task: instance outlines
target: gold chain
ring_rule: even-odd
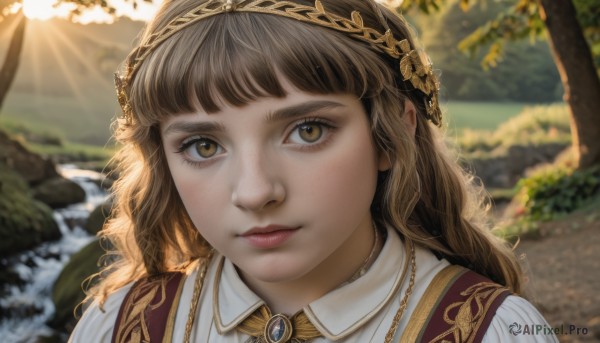
[[[191,330],[195,321],[197,309],[203,284],[208,267],[212,258],[212,251],[206,258],[202,260],[195,281],[194,289],[190,306],[188,317],[185,328],[184,343],[189,343],[190,341]]]
[[[405,251],[410,247],[410,252],[411,274],[408,286],[404,296],[400,302],[400,306],[393,319],[392,324],[385,337],[384,343],[390,343],[394,337],[399,325],[400,320],[405,312],[409,298],[412,293],[416,274],[415,248],[413,242],[406,238],[405,239]],[[401,285],[404,281],[408,267],[409,259],[407,258],[405,262],[402,278],[400,283]]]
[[[359,269],[355,271],[355,272],[344,284],[350,283],[354,281],[363,275],[364,275],[370,266],[371,263],[373,262],[372,259],[378,249],[379,241],[379,235],[378,230],[374,222],[372,225],[374,229],[374,241],[371,249],[369,254],[365,260],[364,260]]]
[[[411,266],[411,273],[408,286],[404,296],[400,302],[400,306],[395,315],[392,324],[385,337],[384,343],[390,343],[394,337],[399,325],[400,320],[405,312],[409,299],[412,293],[416,274],[415,250],[413,242],[405,238],[405,251],[410,251],[410,259],[406,258],[400,282],[400,284],[403,284],[407,274],[409,262]],[[191,330],[195,321],[198,304],[206,273],[212,254],[203,260],[196,277],[190,310],[185,328],[184,343],[189,343],[190,341]]]

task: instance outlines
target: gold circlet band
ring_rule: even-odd
[[[162,29],[151,35],[135,49],[131,52],[124,77],[116,75],[115,80],[119,101],[126,117],[130,114],[125,88],[147,57],[156,47],[176,33],[200,20],[220,14],[231,12],[243,12],[269,14],[281,16],[343,32],[354,38],[368,43],[395,59],[400,59],[399,69],[404,81],[409,81],[413,87],[426,95],[425,104],[428,118],[436,125],[441,126],[441,111],[439,107],[439,84],[434,74],[430,63],[425,64],[417,50],[411,49],[408,39],[396,40],[389,29],[382,33],[376,30],[365,26],[359,11],[353,11],[350,18],[342,17],[332,13],[326,12],[320,0],[315,0],[314,7],[297,4],[291,1],[261,0],[241,0],[237,2],[230,0],[208,0],[182,16],[175,19]]]

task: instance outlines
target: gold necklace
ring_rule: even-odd
[[[203,284],[206,274],[209,265],[213,255],[212,250],[200,263],[195,281],[194,290],[192,296],[192,300],[190,304],[190,309],[188,314],[188,318],[186,324],[184,338],[184,343],[189,343],[190,341],[191,330],[195,321],[196,314],[199,300]]]
[[[373,245],[369,254],[363,262],[360,267],[344,284],[350,283],[354,281],[364,275],[368,269],[368,268],[372,261],[373,256],[374,256],[378,246],[379,240],[379,236],[377,227],[373,223],[374,231],[374,236],[375,234]]]
[[[403,298],[400,302],[400,306],[393,319],[392,324],[387,333],[384,340],[384,343],[390,343],[394,337],[399,325],[400,320],[405,312],[409,299],[412,293],[416,274],[415,250],[413,242],[405,238],[405,249],[408,258],[408,250],[410,253],[410,259],[406,258],[401,276],[400,285],[404,283],[407,275],[409,262],[411,266],[411,273],[408,286]],[[211,253],[201,264],[196,277],[190,310],[186,324],[184,339],[184,343],[189,343],[190,341],[191,330],[196,317],[197,308],[208,265],[209,265],[212,255]]]
[[[405,239],[405,249],[408,255],[408,248],[410,248],[410,255],[411,273],[408,286],[404,296],[400,302],[400,306],[395,315],[392,324],[385,337],[384,343],[390,343],[394,337],[399,325],[400,320],[405,312],[409,298],[412,293],[415,279],[416,275],[416,271],[415,250],[413,242],[406,238]],[[410,259],[406,258],[403,270],[403,274],[401,278],[400,284],[403,284],[405,279],[408,268],[409,260]]]

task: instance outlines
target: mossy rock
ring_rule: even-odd
[[[96,207],[90,214],[85,224],[84,223],[84,228],[88,233],[92,235],[96,235],[102,228],[106,220],[106,218],[110,216],[112,206],[112,202],[110,200]]]
[[[56,177],[45,181],[34,189],[34,198],[44,203],[53,208],[61,208],[73,204],[84,202],[86,198],[85,190],[75,182],[60,177]]]
[[[61,235],[58,225],[54,219],[52,211],[48,206],[32,198],[27,183],[18,174],[2,164],[0,166],[0,256],[6,256],[32,248],[46,241],[58,239]]]
[[[78,252],[72,256],[61,272],[54,285],[52,293],[52,300],[55,306],[55,313],[52,319],[47,323],[52,327],[64,331],[70,332],[76,323],[76,319],[74,315],[74,310],[84,299],[85,295],[82,289],[82,284],[87,277],[99,271],[98,262],[104,252],[98,240],[94,240]]]
[[[4,132],[0,129],[0,163],[15,171],[29,184],[37,184],[51,178],[59,176],[56,170],[54,163],[50,160],[30,151],[20,142],[11,138]]]

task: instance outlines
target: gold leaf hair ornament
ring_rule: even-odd
[[[407,39],[397,41],[389,28],[383,34],[376,30],[365,26],[359,11],[353,11],[350,19],[326,12],[320,0],[315,0],[314,7],[297,4],[291,1],[263,0],[208,0],[182,16],[174,19],[167,26],[151,35],[128,55],[124,76],[116,75],[116,84],[119,102],[126,118],[131,119],[131,110],[127,96],[127,87],[140,66],[150,53],[163,42],[179,31],[203,19],[228,12],[244,12],[270,14],[285,17],[335,30],[367,43],[395,59],[400,60],[399,70],[404,81],[408,81],[415,89],[422,92],[428,119],[437,126],[441,126],[441,112],[438,99],[439,93],[439,84],[434,74],[430,63],[425,64],[417,50],[412,49]]]

